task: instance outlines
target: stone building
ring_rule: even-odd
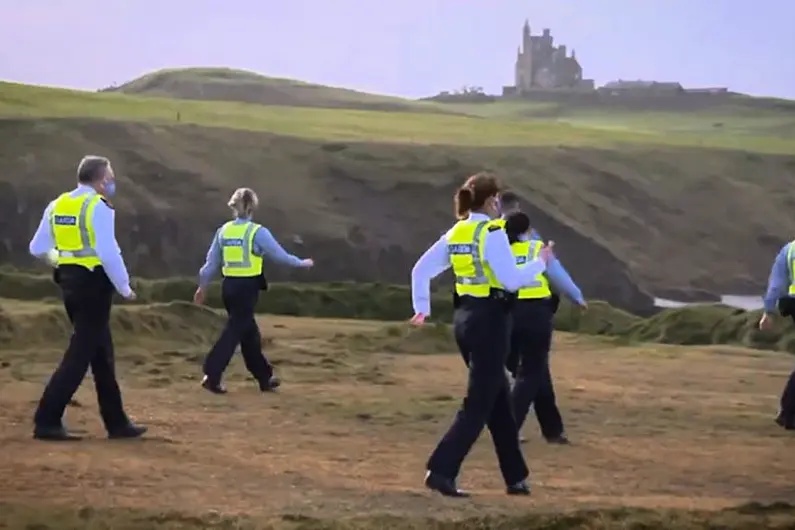
[[[525,21],[522,37],[522,44],[517,53],[515,69],[515,87],[505,87],[504,93],[522,94],[537,90],[571,89],[594,90],[594,80],[583,80],[582,75],[583,71],[576,57],[575,49],[568,56],[566,45],[555,46],[553,37],[549,29],[543,29],[542,35],[532,35],[529,22]]]

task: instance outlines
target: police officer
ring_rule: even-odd
[[[115,237],[114,210],[108,199],[116,192],[114,172],[108,159],[96,156],[85,156],[79,164],[77,171],[78,187],[72,191],[62,194],[48,205],[29,246],[30,253],[56,267],[54,277],[62,291],[64,305],[74,332],[60,364],[46,385],[34,417],[34,438],[45,440],[75,440],[80,438],[65,430],[62,419],[66,407],[79,387],[90,366],[92,372],[102,420],[110,438],[134,438],[146,433],[146,427],[133,424],[125,413],[114,367],[114,352],[109,321],[114,290],[127,300],[136,299]]]
[[[550,300],[552,294],[549,278],[552,263],[550,259],[546,274],[539,274],[533,284],[518,291],[512,314],[511,349],[509,357],[515,360],[508,365],[515,377],[515,382],[512,392],[512,405],[515,419],[520,430],[526,418],[531,404],[535,404],[537,418],[542,429],[542,434],[549,443],[568,444],[569,440],[565,433],[561,415],[556,404],[549,363],[549,354],[552,340],[554,312]],[[518,212],[508,216],[504,226],[517,264],[521,265],[535,258],[543,246],[542,242],[536,239],[530,239],[530,222],[525,214]],[[572,297],[581,305],[585,303],[578,289]]]
[[[795,323],[795,276],[792,271],[795,266],[795,241],[786,244],[781,248],[774,261],[769,278],[767,290],[764,299],[764,312],[759,322],[759,328],[763,330],[770,329],[774,323],[775,313],[779,312],[784,317],[790,316]],[[775,418],[776,424],[787,430],[795,430],[795,370],[790,375],[781,396],[779,411]]]
[[[570,443],[563,424],[562,417],[557,404],[549,362],[549,356],[554,328],[553,319],[559,305],[561,293],[582,309],[588,309],[582,293],[558,259],[554,256],[548,263],[546,272],[540,278],[535,291],[526,290],[521,293],[523,299],[537,298],[534,302],[516,303],[512,316],[511,350],[509,354],[507,366],[514,379],[512,398],[517,423],[521,430],[532,403],[543,436],[548,443],[565,445]],[[525,261],[530,245],[534,251],[541,240],[539,233],[529,227],[529,219],[524,214],[516,218],[508,235],[518,262]],[[503,227],[510,216],[521,213],[518,196],[510,192],[504,192],[500,198]],[[523,372],[525,376],[522,385],[518,385],[520,360],[525,357]],[[541,310],[538,315],[532,308]]]
[[[457,488],[456,479],[464,459],[486,425],[490,431],[508,494],[528,495],[531,491],[527,481],[529,472],[521,451],[509,399],[509,385],[505,372],[508,315],[512,292],[535,281],[535,277],[544,270],[551,248],[543,250],[538,258],[520,270],[516,266],[504,231],[491,220],[497,213],[497,199],[499,185],[495,177],[484,172],[469,178],[455,196],[456,213],[459,221],[420,257],[412,271],[412,297],[415,314],[410,323],[420,326],[430,313],[430,282],[436,276],[452,266],[458,300],[454,316],[454,335],[462,356],[470,371],[466,397],[452,425],[434,450],[427,463],[426,486],[446,496],[463,498],[469,494]]]
[[[220,269],[223,275],[222,290],[222,300],[228,315],[228,320],[220,336],[204,361],[202,387],[215,394],[225,394],[227,389],[221,384],[222,376],[239,344],[246,368],[258,382],[261,391],[273,391],[280,385],[280,381],[274,374],[272,366],[262,352],[260,331],[254,316],[260,290],[268,290],[263,268],[263,256],[282,264],[300,268],[311,268],[314,260],[298,258],[286,252],[276,241],[268,229],[252,221],[252,216],[259,203],[257,195],[250,188],[238,188],[227,203],[234,213],[235,218],[221,226],[213,237],[205,262],[199,273],[199,286],[194,295],[194,303],[203,304],[206,287]]]

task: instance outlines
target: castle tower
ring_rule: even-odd
[[[532,85],[532,75],[533,51],[530,24],[526,18],[523,28],[522,35],[522,46],[517,55],[515,74],[515,85],[518,92],[524,92],[530,89]]]
[[[523,29],[522,50],[525,55],[529,52],[532,53],[531,30],[528,19],[526,19],[524,24]]]

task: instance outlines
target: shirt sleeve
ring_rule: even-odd
[[[270,230],[264,227],[260,226],[254,236],[254,250],[258,255],[280,264],[293,267],[303,267],[303,260],[285,251],[281,245],[275,239]]]
[[[787,294],[790,280],[790,276],[789,265],[787,261],[789,250],[791,242],[781,248],[772,265],[767,288],[764,298],[764,310],[768,313],[776,313],[778,299]]]
[[[115,211],[100,199],[92,213],[93,220],[92,225],[94,229],[96,246],[95,250],[106,274],[119,294],[126,297],[130,295],[131,291],[129,274],[120,252],[120,248],[115,237]]]
[[[554,291],[563,294],[573,302],[579,304],[583,303],[584,299],[581,291],[562,264],[556,257],[552,257],[547,263],[546,275]]]
[[[50,216],[53,208],[54,202],[50,202],[44,211],[37,229],[29,244],[29,251],[31,255],[39,259],[45,259],[49,251],[55,247],[55,244],[50,221]]]
[[[447,244],[447,234],[445,234],[423,253],[417,261],[411,271],[412,303],[415,314],[431,315],[430,293],[430,284],[433,279],[451,267]]]
[[[219,228],[214,235],[208,249],[205,262],[199,271],[199,287],[203,289],[210,283],[216,274],[220,271],[222,263],[222,252],[219,239],[221,228]]]
[[[523,287],[529,286],[534,282],[537,275],[546,271],[546,265],[540,258],[529,262],[521,268],[517,267],[516,260],[510,248],[507,236],[504,230],[495,230],[487,232],[484,252],[485,258],[496,278],[507,291],[516,291]]]

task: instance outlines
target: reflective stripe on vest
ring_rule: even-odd
[[[221,247],[223,264],[221,273],[226,277],[252,277],[261,275],[263,261],[262,257],[255,255],[253,251],[253,243],[256,232],[260,225],[252,222],[240,223],[228,222],[222,228],[219,238],[219,243]]]
[[[789,244],[787,255],[787,263],[789,275],[790,283],[788,294],[795,297],[795,276],[793,273],[795,270],[795,240]]]
[[[101,200],[101,196],[97,194],[87,193],[73,197],[68,193],[64,193],[55,200],[49,218],[56,250],[58,265],[81,265],[91,270],[102,264],[95,251],[95,236],[92,224],[92,215],[96,206]]]
[[[466,295],[485,298],[489,296],[492,288],[502,288],[484,258],[485,240],[488,229],[492,225],[492,221],[473,221],[465,220],[457,223],[448,234],[447,239],[449,256],[455,278],[455,287],[457,295]]]
[[[513,253],[516,258],[516,265],[523,266],[537,258],[544,245],[540,240],[533,240],[531,241],[519,241],[512,244],[511,247]],[[552,295],[548,280],[544,273],[539,273],[535,278],[533,282],[528,286],[520,289],[517,294],[517,299],[541,299],[550,297]]]

